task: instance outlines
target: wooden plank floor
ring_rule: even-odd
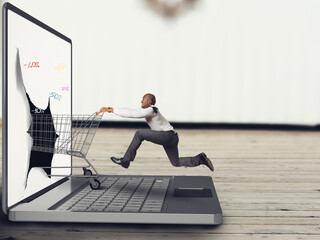
[[[296,131],[220,130],[178,130],[180,141],[180,156],[194,155],[204,151],[213,161],[216,169],[213,174],[206,168],[201,166],[196,168],[176,168],[170,165],[162,148],[147,142],[143,143],[137,155],[136,161],[127,170],[113,164],[109,160],[111,156],[122,156],[134,133],[135,129],[99,129],[88,156],[100,173],[107,174],[207,175],[213,178],[223,211],[224,223],[219,226],[147,225],[125,224],[32,223],[23,223],[9,222],[4,214],[0,214],[0,239],[153,239],[204,239],[227,240],[256,239],[284,239],[288,240],[303,239],[320,240],[320,132]]]

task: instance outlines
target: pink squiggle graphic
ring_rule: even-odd
[[[69,86],[63,86],[65,87],[61,87],[60,90],[61,91],[69,91]]]

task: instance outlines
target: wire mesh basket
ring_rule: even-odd
[[[84,169],[84,175],[90,179],[90,186],[94,189],[98,189],[101,183],[97,180],[98,174],[96,170],[86,157],[103,116],[103,112],[98,114],[86,115],[72,115],[58,114],[54,115],[50,114],[33,114],[31,123],[28,132],[33,139],[33,144],[31,149],[34,151],[43,152],[47,152],[55,154],[65,154],[84,159],[88,165],[79,167]],[[80,168],[78,167],[67,166],[69,167],[42,167],[45,168]],[[92,171],[87,168],[92,168],[96,174],[92,175]]]

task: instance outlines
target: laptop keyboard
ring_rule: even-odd
[[[164,204],[165,197],[170,181],[170,177],[107,177],[103,179],[99,178],[102,186],[97,190],[92,190],[89,185],[84,188],[71,198],[55,209],[57,210],[63,210],[95,212],[161,212]]]

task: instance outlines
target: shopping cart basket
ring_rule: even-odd
[[[86,161],[87,165],[83,166],[59,166],[55,167],[49,166],[42,166],[43,169],[50,168],[50,169],[57,168],[82,168],[84,173],[83,175],[77,175],[77,177],[87,177],[90,181],[90,185],[92,189],[97,189],[100,187],[100,183],[98,179],[98,173],[97,171],[86,157],[97,130],[99,126],[104,113],[97,113],[90,115],[69,115],[59,114],[55,115],[47,114],[33,114],[31,123],[28,132],[33,139],[32,151],[46,152],[56,154],[67,154],[77,158],[81,158]],[[69,175],[58,175],[48,174],[48,176],[59,176],[63,177],[67,176],[71,176],[71,172]],[[89,168],[93,169],[94,175]]]

